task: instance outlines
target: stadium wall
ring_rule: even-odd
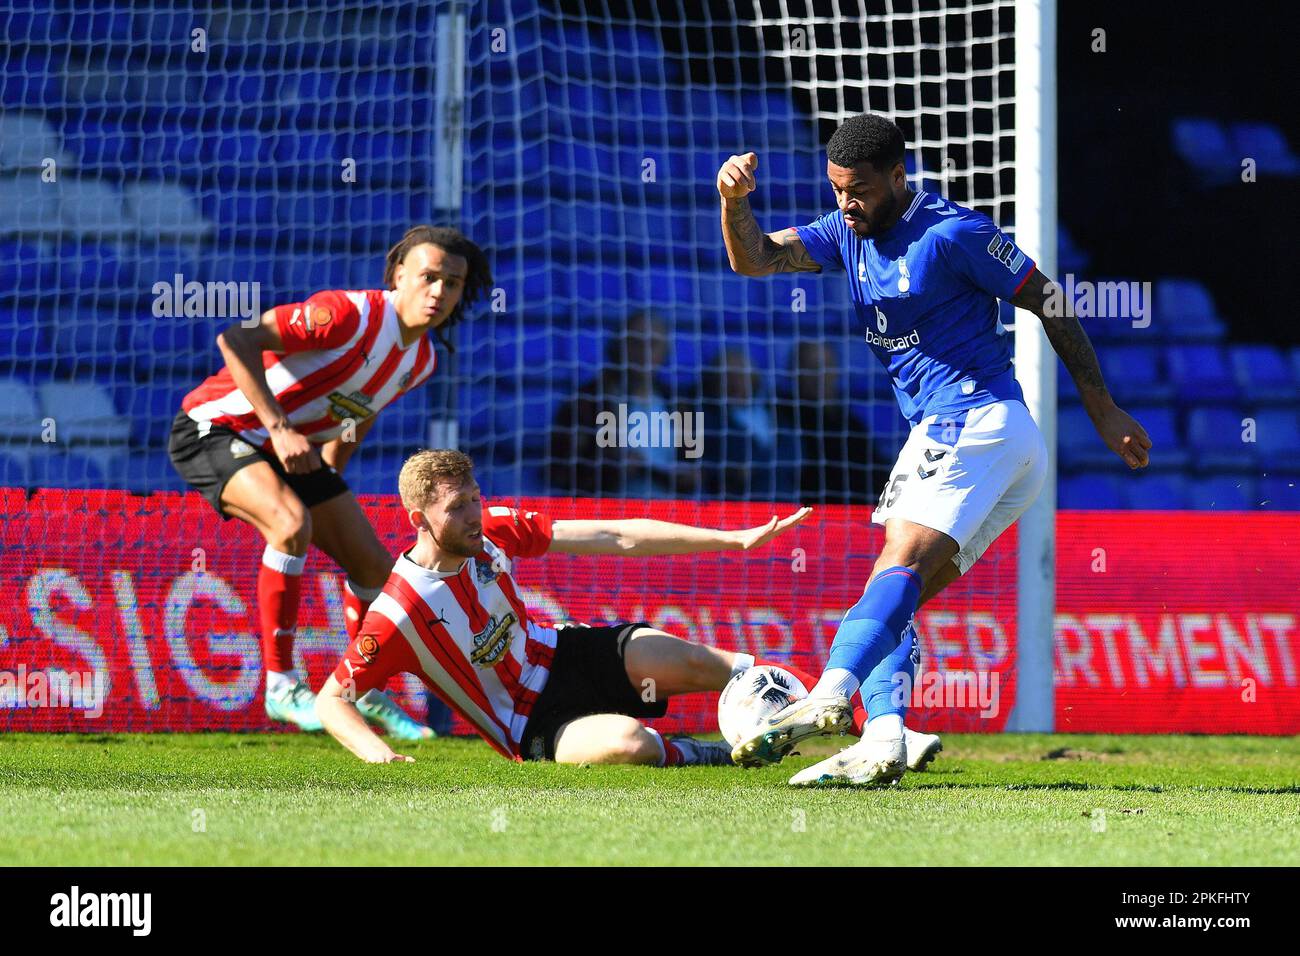
[[[0,609],[0,729],[54,731],[271,730],[261,708],[262,675],[252,574],[263,544],[246,526],[222,523],[198,496],[94,491],[0,489],[6,517],[0,577],[15,600]],[[1300,733],[1300,513],[1060,512],[1057,525],[1056,726],[1062,732]],[[808,522],[760,552],[645,559],[554,556],[520,563],[516,576],[534,613],[543,621],[645,619],[679,635],[817,668],[827,653],[840,613],[857,599],[882,540],[865,507],[821,507]],[[924,663],[912,692],[914,726],[930,730],[999,732],[1011,709],[1015,688],[1015,528],[965,577],[919,613]],[[725,527],[761,525],[775,509],[767,504],[530,498],[518,504],[559,517],[651,517]],[[337,662],[344,640],[340,573],[315,551],[309,564],[297,653],[316,687]],[[365,495],[362,502],[392,551],[406,548],[410,536],[397,498]],[[672,730],[715,730],[711,696],[680,700],[663,726]],[[410,708],[421,710],[420,685],[412,678],[391,689]]]

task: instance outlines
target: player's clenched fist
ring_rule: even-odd
[[[754,173],[758,164],[756,153],[750,152],[742,155],[732,155],[723,165],[719,171],[716,185],[723,199],[735,199],[745,197],[757,187]]]

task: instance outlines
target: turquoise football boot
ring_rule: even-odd
[[[357,709],[367,720],[382,727],[388,735],[395,739],[408,741],[430,739],[437,735],[431,728],[419,723],[407,714],[386,694],[378,690],[370,690],[357,703]]]
[[[308,732],[322,732],[323,727],[316,714],[315,705],[315,696],[304,682],[300,681],[277,694],[267,693],[265,697],[265,710],[268,717],[275,721],[295,724],[302,730]]]

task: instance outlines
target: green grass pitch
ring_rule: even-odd
[[[1297,865],[1300,861],[1300,738],[1037,735],[950,735],[936,764],[887,791],[795,791],[785,786],[788,775],[834,747],[829,741],[779,766],[751,772],[730,768],[569,767],[505,762],[476,740],[443,739],[402,748],[418,758],[413,765],[366,766],[325,738],[283,734],[67,736],[0,734],[0,865],[30,865],[737,864]]]

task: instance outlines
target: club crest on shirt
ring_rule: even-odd
[[[513,612],[507,612],[500,620],[494,615],[490,617],[486,626],[472,637],[473,649],[470,655],[471,662],[481,668],[493,667],[503,659],[510,645],[510,628],[517,622]]]
[[[373,664],[379,649],[379,644],[378,640],[375,636],[363,634],[357,639],[357,652],[364,662],[368,664]]]
[[[475,559],[474,564],[475,575],[478,583],[482,586],[488,585],[496,579],[499,571],[494,560],[490,559]]]
[[[901,297],[910,297],[910,288],[911,278],[907,263],[905,258],[901,258],[898,262],[899,279],[897,285]]]
[[[405,391],[408,387],[411,381],[413,371],[409,370],[400,378],[398,386],[399,391]]]
[[[323,306],[307,304],[300,308],[295,308],[289,320],[290,326],[303,325],[306,331],[310,333],[315,329],[328,325],[333,318],[331,309]]]
[[[248,443],[239,438],[231,439],[229,450],[232,457],[236,459],[241,459],[250,455],[254,454],[256,449]]]

